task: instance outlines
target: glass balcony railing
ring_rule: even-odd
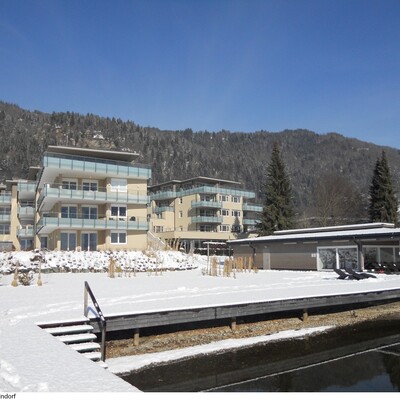
[[[11,217],[10,213],[1,213],[0,216],[0,222],[9,222],[11,221]]]
[[[248,225],[255,226],[259,221],[255,219],[243,219],[243,225]]]
[[[9,192],[4,193],[0,194],[0,204],[11,204],[11,193]]]
[[[172,212],[174,211],[174,207],[168,206],[163,206],[161,207],[154,207],[153,209],[153,213],[158,214],[156,213],[161,213],[166,211],[168,212]]]
[[[36,181],[27,181],[25,182],[18,182],[17,184],[17,188],[18,192],[28,192],[32,193],[33,197],[35,195],[37,183]]]
[[[49,216],[45,217],[42,217],[37,224],[37,230],[38,232],[45,227],[57,229],[59,228],[86,229],[103,230],[101,229],[136,230],[148,230],[149,226],[148,222],[146,218],[140,219],[137,218],[133,220],[132,217],[127,219],[110,217],[108,218],[88,219],[84,218],[64,218]]]
[[[21,227],[17,229],[17,236],[20,237],[33,237],[34,235],[34,230],[33,226]]]
[[[194,208],[213,208],[218,209],[222,208],[222,204],[221,202],[213,201],[192,201],[191,205],[193,209]]]
[[[249,211],[258,212],[262,212],[263,210],[263,206],[258,204],[252,204],[247,203],[243,204],[243,211]]]
[[[150,199],[153,200],[169,199],[171,198],[182,197],[194,194],[216,194],[225,195],[240,196],[246,198],[255,198],[255,192],[243,190],[232,188],[219,187],[211,186],[201,186],[177,191],[167,191],[163,192],[161,191],[150,195]]]
[[[223,217],[213,216],[196,216],[191,218],[191,222],[194,223],[212,223],[221,224],[223,219],[221,218]]]
[[[18,215],[20,216],[33,217],[35,214],[35,208],[31,206],[19,206],[18,209]]]
[[[151,167],[147,165],[137,164],[132,164],[125,162],[101,159],[90,157],[77,156],[55,153],[48,153],[50,152],[44,154],[43,165],[46,167],[51,167],[63,169],[67,169],[73,171],[80,171],[101,173],[110,176],[132,177],[144,179],[149,179],[151,176]]]
[[[139,191],[133,192],[111,191],[107,191],[107,188],[100,188],[96,191],[84,190],[80,187],[77,189],[66,189],[59,185],[51,184],[53,185],[46,185],[43,189],[39,197],[38,204],[41,205],[44,199],[49,198],[67,200],[84,200],[102,202],[108,202],[130,204],[147,204],[149,201],[149,196],[145,193]]]
[[[150,194],[150,200],[159,200],[172,199],[178,197],[177,192],[173,191],[165,191],[163,192],[159,192]]]

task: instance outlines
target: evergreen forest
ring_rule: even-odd
[[[259,131],[255,132],[204,131],[194,132],[189,128],[181,131],[167,131],[152,127],[141,126],[132,121],[124,121],[120,119],[89,114],[84,115],[72,112],[58,112],[48,113],[25,110],[14,104],[0,102],[0,177],[2,181],[13,178],[26,178],[30,166],[40,165],[42,156],[48,145],[58,145],[130,151],[139,153],[138,162],[152,165],[152,180],[149,184],[155,184],[172,179],[183,179],[199,176],[204,176],[239,181],[245,188],[257,192],[256,202],[262,203],[265,167],[269,163],[273,146],[277,142],[291,184],[297,227],[307,226],[314,217],[325,218],[328,224],[361,222],[368,219],[368,203],[369,189],[376,161],[384,149],[393,181],[394,192],[398,195],[400,188],[400,150],[345,137],[337,133],[318,134],[305,129],[287,130],[280,132]]]

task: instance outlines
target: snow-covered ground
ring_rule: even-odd
[[[154,257],[157,268],[142,268],[148,272],[139,272],[138,264],[150,265],[144,253],[136,254],[138,261],[134,261],[134,254],[121,255],[121,259],[131,259],[126,264],[129,268],[124,268],[111,279],[107,272],[98,273],[86,272],[42,273],[43,286],[38,286],[36,272],[30,286],[11,286],[14,274],[10,273],[17,257],[21,265],[31,268],[33,253],[2,253],[3,260],[0,264],[4,274],[0,279],[0,391],[131,391],[131,386],[69,348],[37,327],[37,323],[83,317],[83,293],[84,281],[88,281],[105,315],[154,311],[273,300],[308,297],[331,294],[340,294],[400,288],[400,275],[378,275],[377,279],[357,281],[338,280],[335,272],[257,271],[236,273],[235,277],[209,276],[204,273],[208,261],[203,257],[192,258],[177,252],[165,252]],[[110,255],[91,253],[73,253],[69,254],[52,252],[46,255],[56,268],[66,271],[90,271],[104,271],[108,268]],[[189,349],[185,351],[215,351],[217,344],[211,348]],[[148,363],[153,362],[162,355],[154,355],[146,358]],[[110,369],[118,370],[117,361],[110,361]],[[137,360],[123,360],[125,369],[128,361],[138,364],[144,362]],[[73,268],[76,258],[80,258],[80,268]],[[64,268],[65,262],[72,268]],[[162,357],[178,357],[166,354]],[[102,256],[105,260],[102,265],[100,260]],[[53,267],[42,270],[51,271]],[[238,346],[242,343],[228,344]]]

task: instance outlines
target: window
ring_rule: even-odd
[[[240,196],[232,196],[232,202],[236,203],[240,203]]]
[[[65,205],[66,206],[61,206],[61,218],[77,218],[77,206],[73,206]]]
[[[357,247],[327,247],[325,248],[318,248],[318,269],[329,269],[338,268],[344,269],[346,266],[357,270],[358,262],[358,256]]]
[[[223,232],[229,232],[230,230],[230,225],[221,225],[220,227],[220,231]]]
[[[82,250],[87,251],[96,251],[97,249],[97,233],[89,232],[85,233],[81,233],[81,246]]]
[[[31,250],[33,247],[33,240],[31,239],[20,239],[20,246],[21,250]]]
[[[229,216],[229,210],[226,209],[222,209],[221,212],[222,216]]]
[[[127,206],[113,205],[111,207],[111,217],[118,218],[126,218],[127,214]]]
[[[98,218],[97,207],[95,206],[82,206],[82,219],[96,219]]]
[[[241,212],[236,210],[232,210],[232,216],[235,217],[239,217],[241,216]]]
[[[77,188],[77,181],[75,180],[63,180],[62,183],[62,187],[63,189],[76,190]]]
[[[220,195],[219,198],[221,202],[225,202],[228,201],[228,196],[226,195]]]
[[[128,180],[124,179],[111,178],[111,191],[114,192],[127,192],[127,181]]]
[[[40,245],[41,249],[47,249],[48,247],[48,237],[46,236],[41,236],[40,239]]]
[[[83,181],[82,186],[82,190],[85,191],[97,191],[98,189],[98,183],[95,181]]]
[[[66,250],[64,251],[71,250],[76,250],[76,248],[77,236],[75,232],[61,232],[60,236],[61,246],[61,250]]]
[[[200,231],[203,232],[216,232],[216,227],[214,227],[210,225],[200,225]]]
[[[179,204],[183,204],[183,198],[181,198],[183,197],[179,198]]]
[[[179,218],[182,218],[183,216],[183,211],[179,211]]]
[[[114,244],[126,244],[126,231],[115,231],[111,232],[111,243]]]
[[[0,224],[0,234],[10,234],[10,225]]]
[[[11,211],[11,208],[9,207],[0,207],[0,215],[10,215]]]

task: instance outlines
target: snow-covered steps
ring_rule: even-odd
[[[74,343],[79,343],[88,341],[92,341],[97,339],[96,335],[95,335],[91,333],[86,333],[82,334],[78,334],[64,335],[57,336],[57,339],[67,344]]]
[[[101,346],[96,342],[97,336],[92,333],[93,328],[85,319],[80,321],[72,321],[52,323],[41,323],[39,326],[47,332],[76,351],[80,353],[87,358],[97,363],[102,367],[107,368],[107,364],[101,361],[101,354],[100,350]]]
[[[64,326],[49,328],[45,328],[45,330],[53,335],[60,335],[76,333],[88,332],[93,330],[93,326],[86,324],[82,325]]]

